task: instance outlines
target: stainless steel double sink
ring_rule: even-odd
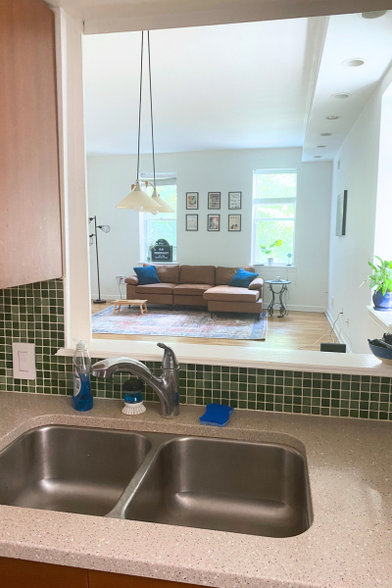
[[[306,459],[299,451],[284,445],[145,432],[134,432],[51,425],[29,430],[0,452],[0,504],[103,516],[274,537],[290,537],[306,531],[312,523],[312,511]]]

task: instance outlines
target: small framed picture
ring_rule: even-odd
[[[198,214],[187,214],[186,217],[186,231],[198,231]]]
[[[208,192],[208,209],[213,209],[217,210],[221,208],[221,193],[219,192]]]
[[[336,224],[336,236],[344,236],[346,233],[346,227],[347,205],[347,199],[348,191],[344,189],[343,193],[340,193],[337,198]]]
[[[208,215],[207,216],[207,230],[210,231],[220,231],[220,215],[218,214],[210,214]]]
[[[197,192],[187,192],[186,195],[186,209],[189,210],[197,210],[198,208],[199,193]]]
[[[242,192],[229,192],[228,195],[228,206],[229,210],[237,210],[241,209],[241,204]]]
[[[241,231],[241,215],[228,215],[228,229],[230,232]]]

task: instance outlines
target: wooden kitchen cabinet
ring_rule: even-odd
[[[66,567],[44,563],[27,561],[8,558],[0,558],[0,586],[6,588],[88,588],[88,571],[77,568]]]
[[[189,584],[136,576],[131,576],[120,574],[82,569],[36,562],[0,557],[0,586],[6,588],[196,588],[196,586]]]
[[[62,276],[58,127],[57,116],[57,90],[55,52],[55,24],[53,11],[41,0],[0,0],[0,211],[1,225],[0,248],[0,288],[47,280]]]

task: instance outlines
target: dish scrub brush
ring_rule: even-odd
[[[124,404],[122,410],[123,414],[129,415],[131,416],[135,415],[139,415],[145,412],[146,408],[143,403],[142,388],[143,390],[143,381],[139,379],[133,379],[126,381],[123,385],[123,390],[125,391]]]

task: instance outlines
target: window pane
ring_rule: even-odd
[[[256,173],[256,192],[255,197],[260,198],[287,198],[296,196],[296,173]]]
[[[294,243],[294,220],[284,221],[258,221],[256,227],[255,262],[266,264],[269,256],[264,253],[260,250],[260,246],[265,245],[268,249],[277,239],[282,239],[283,243],[280,247],[276,247],[272,255],[274,258],[274,263],[280,263],[287,264],[288,262],[287,253],[293,255]],[[292,263],[293,258],[291,258]]]
[[[150,248],[155,245],[157,239],[166,239],[173,248],[173,261],[176,260],[177,232],[177,185],[167,185],[161,186],[157,185],[157,190],[161,198],[167,202],[175,211],[171,213],[159,213],[155,216],[150,213],[144,213],[144,243],[142,243],[141,251],[144,252],[144,260],[148,260]],[[147,192],[151,197],[153,190],[152,185],[148,185]]]
[[[256,205],[256,218],[295,218],[295,204],[279,204],[275,205],[268,205],[264,206],[260,205]]]

